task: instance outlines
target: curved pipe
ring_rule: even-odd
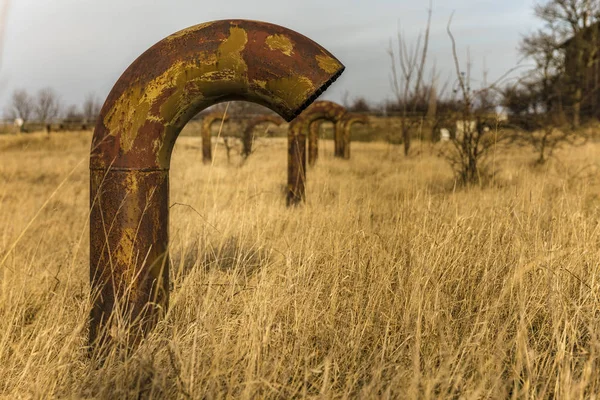
[[[211,163],[212,159],[211,131],[212,124],[218,121],[222,121],[225,122],[229,120],[229,116],[225,115],[221,113],[214,113],[205,115],[202,122],[202,145],[203,163],[207,164]]]
[[[320,121],[331,121],[334,125],[334,157],[342,157],[343,153],[343,149],[341,146],[343,131],[338,128],[337,124],[341,118],[345,115],[347,109],[336,103],[328,101],[319,101],[314,103],[302,114],[304,115],[310,113],[317,113],[309,124],[308,131],[308,155],[309,165],[313,165],[316,163],[318,156],[318,136],[320,125]],[[333,117],[322,116],[325,109],[330,109],[329,115],[333,115]]]
[[[275,126],[280,126],[282,122],[280,118],[270,115],[260,115],[251,119],[248,123],[244,131],[242,141],[243,144],[242,155],[246,159],[252,152],[253,141],[253,136],[252,134],[255,127],[262,123],[268,122],[277,125]]]
[[[340,147],[343,149],[343,159],[350,159],[351,128],[355,123],[366,125],[370,124],[369,123],[369,118],[365,115],[351,113],[347,113],[338,123],[340,128],[336,125],[336,129],[343,133],[342,134],[341,142],[344,144]]]
[[[123,320],[128,329],[127,345],[135,344],[154,326],[158,318],[167,309],[169,296],[168,269],[169,165],[173,147],[180,131],[193,116],[210,105],[229,100],[246,100],[266,106],[290,121],[315,100],[344,70],[344,66],[326,50],[306,37],[283,27],[262,22],[242,20],[223,20],[193,26],[167,37],[150,48],[131,64],[116,83],[103,106],[93,136],[90,164],[91,211],[90,218],[90,275],[92,288],[96,295],[91,313],[90,342],[94,348],[111,339],[111,321]]]
[[[298,118],[291,123],[288,129],[288,184],[286,202],[288,206],[298,204],[304,200],[305,196],[306,168],[306,140],[310,133],[310,127],[313,122],[320,120],[325,120],[333,122],[335,126],[346,112],[345,108],[335,103],[328,101],[318,101],[312,105]],[[313,143],[316,141],[318,147],[318,136],[314,135],[311,139]],[[337,129],[334,135],[336,142],[340,141]]]

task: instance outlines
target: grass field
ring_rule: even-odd
[[[285,208],[286,144],[282,139],[264,140],[244,165],[236,155],[228,165],[222,146],[217,148],[213,166],[202,165],[200,138],[183,136],[176,145],[171,172],[172,305],[166,318],[134,355],[126,360],[112,359],[99,369],[88,361],[85,350],[86,320],[90,309],[88,274],[88,160],[90,132],[0,136],[0,393],[3,398],[438,398],[594,398],[600,391],[600,185],[599,173],[600,143],[560,151],[545,167],[531,167],[536,156],[524,149],[504,150],[489,160],[498,173],[487,188],[456,189],[451,172],[432,145],[415,143],[415,156],[404,158],[401,148],[381,143],[353,144],[351,161],[332,159],[332,142],[323,142],[318,165],[308,171],[307,204],[297,209]]]

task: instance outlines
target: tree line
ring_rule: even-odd
[[[395,98],[378,105],[371,104],[362,96],[349,101],[347,94],[344,105],[350,110],[366,112],[376,110],[384,110],[409,115],[432,115],[438,112],[455,112],[461,109],[463,98],[460,85],[461,80],[465,81],[465,89],[473,91],[478,107],[491,111],[503,107],[515,123],[527,129],[538,128],[548,124],[569,126],[576,129],[584,122],[600,120],[600,0],[550,0],[543,3],[536,3],[533,8],[534,15],[544,24],[541,28],[523,35],[518,46],[518,52],[531,66],[511,81],[500,80],[490,84],[484,67],[482,83],[478,89],[471,86],[471,59],[466,60],[466,68],[458,67],[455,75],[445,82],[440,82],[440,74],[435,65],[428,63],[429,34],[432,10],[430,5],[425,28],[415,41],[409,41],[402,32],[398,32],[396,40],[391,41],[388,50],[391,63],[391,88]]]
[[[494,80],[490,80],[485,65],[481,79],[475,80],[472,76],[472,61],[469,52],[465,60],[459,60],[456,41],[451,30],[452,15],[448,20],[447,33],[452,51],[454,72],[444,83],[435,63],[429,62],[429,48],[432,5],[430,1],[424,28],[415,40],[410,40],[399,30],[396,37],[390,41],[388,52],[390,59],[390,88],[395,97],[378,106],[370,105],[365,99],[358,97],[346,106],[368,112],[376,108],[401,116],[402,123],[396,134],[406,156],[410,156],[412,137],[426,129],[431,130],[430,138],[439,139],[442,131],[449,133],[450,146],[444,147],[440,154],[447,159],[461,182],[465,184],[480,183],[485,175],[485,161],[493,149],[502,144],[513,144],[531,146],[537,154],[536,163],[543,164],[561,145],[582,143],[582,123],[597,122],[600,117],[600,31],[600,0],[549,0],[533,5],[534,15],[544,23],[541,28],[523,35],[518,46],[519,53],[529,64],[529,69],[519,64]]]
[[[349,98],[348,93],[344,97],[344,105],[350,112],[371,112],[376,110],[401,117],[401,127],[396,131],[390,131],[388,142],[402,144],[406,156],[411,155],[411,142],[416,133],[427,129],[434,140],[442,138],[442,133],[449,135],[450,146],[442,152],[463,184],[481,182],[483,162],[497,144],[504,142],[528,145],[534,148],[538,155],[537,163],[544,163],[556,148],[566,143],[574,144],[579,137],[581,125],[588,121],[597,121],[600,117],[600,34],[600,0],[548,0],[533,6],[534,15],[544,23],[541,29],[523,35],[518,47],[519,52],[532,66],[526,70],[515,67],[491,82],[484,65],[482,79],[472,79],[472,59],[468,53],[465,60],[459,60],[456,41],[452,33],[450,16],[447,31],[453,57],[453,73],[444,83],[436,66],[429,58],[430,31],[433,8],[430,0],[423,31],[413,42],[400,31],[389,45],[388,52],[390,59],[390,87],[394,97],[376,106],[371,104],[363,97]],[[54,90],[47,88],[32,96],[24,90],[16,90],[6,114],[8,118],[20,118],[26,123],[31,120],[43,123],[59,118],[93,122],[98,114],[101,105],[94,94],[87,95],[82,106],[62,107],[59,97]],[[239,113],[253,112],[249,105],[240,105]],[[506,113],[507,119],[498,118],[500,108]]]
[[[22,129],[26,129],[27,125],[34,122],[38,124],[46,125],[56,121],[71,123],[76,123],[93,124],[99,114],[101,106],[100,98],[93,93],[88,93],[80,106],[75,104],[64,106],[59,95],[53,88],[48,87],[41,89],[34,94],[30,94],[26,89],[17,89],[13,91],[9,104],[6,109],[4,114],[6,119],[14,120],[19,119],[22,121]]]

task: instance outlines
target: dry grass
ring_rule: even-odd
[[[428,145],[415,145],[423,154],[406,160],[399,149],[376,143],[354,145],[350,163],[322,154],[317,167],[308,171],[308,203],[293,211],[284,208],[285,141],[267,140],[244,165],[227,164],[221,147],[212,166],[202,165],[199,138],[182,137],[176,147],[171,173],[172,305],[165,321],[130,359],[112,361],[100,368],[90,364],[84,349],[88,308],[88,133],[13,137],[0,136],[0,260],[6,259],[0,269],[0,395],[9,398],[225,398],[508,398],[590,398],[600,391],[600,267],[600,182],[597,174],[600,145],[592,144],[558,155],[562,163],[554,161],[542,169],[531,169],[532,153],[517,151],[498,155],[496,184],[485,189],[453,190],[451,172]]]

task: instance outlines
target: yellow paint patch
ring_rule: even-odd
[[[138,175],[134,173],[132,173],[127,175],[125,185],[126,183],[127,190],[132,193],[137,193],[139,189],[138,179]]]
[[[125,228],[117,246],[114,253],[114,257],[118,264],[124,266],[128,266],[130,263],[133,255],[135,240],[135,230],[132,228]]]
[[[172,41],[187,35],[198,31],[208,27],[214,24],[214,22],[207,22],[205,23],[204,23],[189,27],[175,33],[171,35],[166,38],[167,41]]]
[[[294,46],[293,42],[287,36],[280,34],[271,35],[266,38],[265,43],[272,50],[278,50],[287,56],[291,56]]]
[[[152,121],[161,123],[163,122],[161,118],[153,115],[148,115],[147,119],[148,121]]]
[[[121,147],[124,153],[131,151],[140,129],[147,121],[157,122],[168,125],[177,120],[190,106],[203,98],[203,90],[213,89],[211,84],[217,82],[224,85],[231,84],[247,84],[247,66],[241,54],[247,43],[247,34],[244,29],[236,27],[230,27],[230,36],[221,43],[216,54],[200,53],[196,60],[189,62],[177,61],[167,69],[144,86],[140,84],[133,84],[115,103],[104,119],[104,123],[112,136],[119,136]],[[149,114],[152,108],[165,91],[175,89],[161,105],[159,115]],[[189,29],[201,29],[196,26]],[[157,161],[160,156],[157,152]],[[153,150],[157,147],[154,143]]]
[[[324,71],[328,73],[334,73],[338,71],[341,67],[341,64],[333,58],[329,56],[325,55],[317,55],[316,57],[316,61],[317,61],[320,68]]]
[[[253,84],[261,88],[266,89],[267,82],[262,80],[253,80]]]
[[[152,149],[153,153],[158,154],[161,147],[162,142],[163,141],[157,138],[152,143]]]
[[[286,103],[292,108],[299,107],[315,89],[313,82],[308,77],[302,76],[292,76],[290,77],[282,78],[270,81],[267,84],[267,89],[272,92],[275,96],[286,100]]]
[[[150,115],[149,112],[157,98],[167,89],[176,85],[179,77],[181,76],[186,67],[182,62],[177,62],[168,69],[162,74],[151,81],[144,87],[138,84],[132,85],[115,103],[113,107],[107,114],[104,120],[105,126],[107,126],[111,135],[116,136],[120,136],[120,142],[122,150],[126,153],[130,151],[137,136],[139,130],[144,124],[148,120],[159,122],[163,123],[163,119],[156,115]]]
[[[230,27],[230,36],[222,42],[218,49],[217,56],[219,63],[223,65],[224,69],[231,69],[239,73],[245,73],[247,70],[247,66],[241,54],[245,47],[248,40],[246,31],[244,29],[237,27]]]

